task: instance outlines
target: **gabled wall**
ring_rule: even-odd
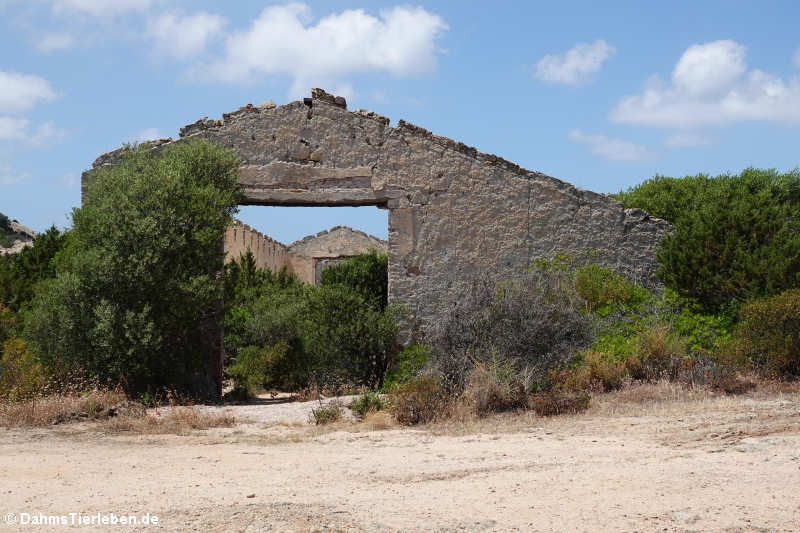
[[[344,99],[314,89],[310,98],[275,108],[274,104],[256,107],[249,105],[215,120],[205,118],[180,130],[182,138],[201,137],[231,149],[244,161],[239,175],[247,204],[276,205],[375,205],[389,209],[389,299],[405,304],[411,316],[410,331],[418,338],[437,316],[440,309],[459,294],[459,288],[478,272],[489,272],[498,277],[521,275],[534,258],[564,252],[580,258],[591,252],[593,261],[603,263],[650,286],[656,284],[655,250],[670,225],[637,209],[626,210],[609,196],[580,189],[542,173],[527,170],[501,158],[437,135],[401,120],[393,129],[386,118],[368,111],[347,112]],[[120,154],[118,150],[97,158],[95,166],[114,163]]]

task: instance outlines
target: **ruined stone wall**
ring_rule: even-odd
[[[321,273],[324,268],[337,264],[347,258],[361,254],[373,249],[381,253],[387,253],[387,242],[365,233],[345,226],[335,226],[316,234],[308,236],[289,245],[291,271],[298,275],[300,279],[308,283],[319,284],[321,280]]]
[[[252,253],[259,268],[267,268],[276,273],[289,264],[289,254],[286,246],[279,242],[261,233],[238,220],[226,228],[224,244],[224,250],[226,254],[226,261],[237,259],[249,249]]]
[[[650,285],[655,284],[655,250],[670,225],[637,209],[628,210],[609,196],[580,189],[539,172],[528,171],[498,157],[436,135],[402,120],[392,129],[388,119],[367,111],[347,112],[343,100],[314,89],[311,98],[281,106],[247,106],[218,120],[203,119],[180,130],[183,138],[201,137],[232,149],[244,161],[239,177],[248,204],[279,205],[376,205],[389,209],[389,299],[406,304],[417,332],[421,333],[465,281],[483,270],[501,278],[520,275],[534,258],[565,252],[578,256],[592,250],[594,260]],[[99,157],[94,166],[115,162],[117,152]]]

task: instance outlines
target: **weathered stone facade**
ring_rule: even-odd
[[[290,270],[306,283],[319,284],[321,279],[322,271],[329,266],[337,264],[350,257],[367,252],[371,249],[383,253],[387,253],[387,242],[365,233],[345,226],[336,226],[332,228],[304,238],[294,242],[288,248],[290,256]]]
[[[13,241],[10,247],[6,248],[0,246],[0,255],[7,256],[18,253],[27,247],[33,245],[33,240],[37,235],[37,233],[30,229],[14,221],[10,221],[10,226],[13,237]]]
[[[647,284],[655,284],[655,250],[670,225],[637,209],[627,210],[610,196],[582,190],[562,181],[456,142],[401,120],[396,127],[389,127],[389,119],[368,111],[347,112],[344,101],[315,88],[310,98],[275,108],[274,104],[244,107],[217,120],[205,118],[180,130],[182,139],[200,137],[230,148],[244,161],[239,175],[247,205],[300,206],[375,205],[389,210],[389,299],[404,303],[411,314],[415,337],[422,333],[444,303],[456,295],[459,284],[484,270],[502,278],[522,273],[534,258],[564,252],[576,255],[592,250],[592,258]],[[118,151],[98,157],[94,167],[115,162]]]
[[[256,265],[260,268],[267,268],[276,273],[289,265],[289,251],[285,245],[267,236],[245,224],[237,220],[226,229],[224,241],[224,250],[226,254],[226,261],[237,259],[243,254],[250,250],[254,257]]]
[[[234,222],[226,231],[224,245],[227,261],[238,258],[249,250],[253,254],[256,266],[260,268],[267,268],[276,273],[285,267],[289,273],[295,274],[301,281],[311,284],[319,284],[323,270],[346,259],[373,249],[386,254],[387,242],[378,238],[345,226],[337,226],[306,237],[287,246],[238,221]]]

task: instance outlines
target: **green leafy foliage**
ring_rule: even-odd
[[[15,239],[14,236],[14,232],[11,226],[10,220],[7,216],[0,212],[0,247],[10,247]]]
[[[57,255],[68,245],[70,238],[69,232],[61,232],[53,225],[48,230],[34,238],[32,245],[24,248],[16,254],[5,257],[0,256],[0,301],[4,301],[12,310],[19,311],[33,298],[35,285],[43,280],[55,278]]]
[[[800,377],[800,289],[791,289],[773,297],[752,300],[741,307],[740,321],[737,325],[730,345],[725,348],[733,358],[744,358],[751,364],[765,369],[770,372],[778,375]]]
[[[342,418],[344,411],[343,406],[334,400],[326,405],[321,405],[317,408],[313,408],[309,414],[309,422],[315,425],[324,425],[338,421]]]
[[[309,292],[303,336],[303,345],[311,360],[311,377],[318,386],[327,385],[334,387],[346,383],[362,384],[372,388],[381,386],[390,360],[390,353],[400,316],[400,309],[392,305],[382,312],[367,303],[359,293],[338,285],[317,287]]]
[[[77,372],[104,382],[120,383],[130,395],[165,388],[189,391],[196,394],[211,394],[213,390],[207,367],[214,344],[213,331],[223,290],[215,275],[222,268],[223,255],[219,244],[238,202],[236,174],[239,162],[231,153],[201,140],[171,145],[157,154],[146,145],[132,148],[118,165],[93,170],[83,209],[74,209],[71,242],[57,261],[56,277],[43,282],[25,319],[25,333],[40,361],[60,371]]]
[[[420,345],[410,345],[394,355],[391,365],[386,374],[382,390],[389,392],[396,386],[409,381],[418,376],[429,361],[432,354],[431,350],[428,346]]]
[[[25,341],[19,338],[11,338],[4,342],[0,351],[0,398],[15,401],[27,399],[39,392],[46,382],[43,369],[35,358]]]
[[[588,310],[602,316],[607,316],[621,306],[634,308],[649,299],[649,292],[641,286],[628,280],[623,276],[614,272],[608,267],[592,263],[579,268],[575,272],[575,287],[579,295],[586,303]]]
[[[239,354],[233,364],[228,367],[228,372],[234,383],[234,389],[242,395],[251,397],[259,388],[271,388],[275,385],[285,385],[285,380],[291,379],[284,371],[291,372],[293,366],[286,361],[289,351],[288,342],[282,341],[270,347],[262,348],[254,346],[249,346],[239,351]]]
[[[379,393],[372,391],[367,391],[359,396],[350,403],[349,407],[354,414],[359,418],[363,418],[369,413],[383,410],[387,405],[387,401]]]
[[[321,285],[325,286],[340,285],[351,289],[361,295],[366,302],[379,310],[385,309],[388,304],[388,256],[371,249],[369,252],[352,257],[338,264],[327,268],[322,272]]]
[[[360,290],[344,283],[331,283],[317,287],[303,284],[283,270],[277,274],[257,268],[251,254],[246,254],[226,266],[226,282],[225,344],[230,364],[228,371],[234,379],[243,380],[240,361],[245,356],[248,360],[280,343],[285,348],[279,357],[275,357],[255,379],[262,387],[293,391],[313,385],[334,389],[343,384],[364,385],[375,388],[381,385],[389,362],[400,313],[397,306],[379,306],[366,300]],[[384,265],[377,261],[367,263],[385,275]],[[364,279],[373,279],[371,274],[362,272]]]
[[[14,331],[18,326],[19,322],[17,316],[0,301],[0,346],[13,335]],[[2,353],[0,350],[0,356]]]
[[[739,175],[721,175],[713,178],[701,175],[679,179],[658,176],[616,196],[627,207],[638,207],[674,223],[674,232],[663,239],[658,255],[660,264],[659,275],[662,281],[685,297],[694,299],[708,311],[723,310],[733,302],[742,302],[750,298],[775,295],[800,284],[800,171],[796,170],[782,174],[775,171],[748,168]]]

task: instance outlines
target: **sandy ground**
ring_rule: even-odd
[[[270,531],[754,531],[800,531],[800,394],[772,394],[733,398],[681,398],[628,406],[619,395],[598,400],[590,411],[582,415],[544,419],[527,414],[497,416],[484,421],[415,429],[391,427],[380,431],[349,420],[324,429],[310,427],[305,419],[312,404],[266,404],[233,408],[236,416],[252,420],[232,428],[202,431],[187,435],[106,435],[84,424],[32,430],[0,430],[0,531],[197,531],[201,532]],[[158,515],[158,526],[55,527],[3,523],[7,512],[52,515],[74,512]]]

